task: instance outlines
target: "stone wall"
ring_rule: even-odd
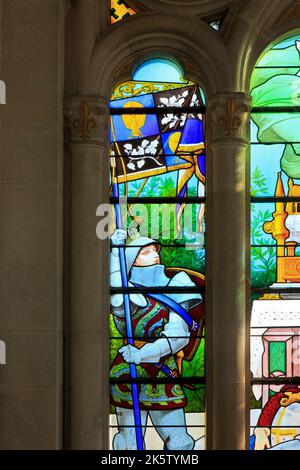
[[[62,447],[62,234],[62,224],[63,98],[63,15],[62,4],[57,0],[2,0],[2,64],[1,77],[7,84],[7,104],[1,108],[0,201],[0,248],[1,252],[0,275],[0,338],[6,342],[7,364],[0,369],[0,448],[15,449],[52,449]]]

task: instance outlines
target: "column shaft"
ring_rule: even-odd
[[[106,148],[104,144],[107,130],[107,111],[103,100],[95,98],[94,100],[73,99],[69,116],[69,122],[72,133],[71,194],[70,312],[70,401],[70,444],[72,449],[104,449],[108,447],[109,391],[109,358],[109,306],[108,302],[109,292],[108,267],[109,246],[107,242],[98,240],[96,234],[97,219],[96,210],[100,203],[107,202],[109,194],[109,168]]]
[[[207,251],[208,268],[207,277],[208,301],[207,321],[208,335],[207,371],[208,379],[208,446],[214,449],[235,450],[246,449],[249,431],[247,427],[248,393],[248,379],[247,356],[248,341],[247,324],[247,257],[248,249],[247,164],[249,100],[244,94],[235,93],[214,96],[209,100],[208,119],[208,156]]]

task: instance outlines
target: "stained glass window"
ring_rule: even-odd
[[[204,133],[205,111],[204,94],[197,84],[183,78],[180,68],[170,60],[154,59],[143,63],[136,69],[131,80],[117,86],[113,91],[110,104],[111,176],[111,200],[114,210],[111,231],[111,283],[110,354],[111,360],[110,381],[111,399],[110,422],[110,446],[114,449],[187,450],[205,448],[205,371],[204,356],[205,244],[204,240],[205,222],[205,138]]]
[[[215,30],[219,32],[222,24],[222,20],[215,20],[210,22],[209,21],[210,26]]]
[[[263,449],[271,447],[277,450],[300,449],[300,55],[300,36],[293,36],[272,46],[261,56],[253,72],[251,83],[251,91],[253,102],[251,129],[251,193],[252,197],[251,218],[251,277],[252,285],[251,356],[252,387],[251,394],[251,448]]]
[[[128,1],[124,0],[111,0],[111,24],[113,24],[126,18],[136,14],[137,13],[130,5]]]
[[[4,81],[2,80],[0,80],[0,104],[6,104],[6,86]]]

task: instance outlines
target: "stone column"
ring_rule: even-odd
[[[74,44],[74,49],[76,76],[75,80],[77,92],[81,94],[86,94],[90,92],[86,88],[86,83],[90,81],[87,76],[89,63],[96,40],[99,33],[99,22],[103,20],[103,12],[98,10],[101,3],[105,4],[108,2],[100,2],[97,0],[77,0],[74,10],[75,17],[73,26],[75,31]]]
[[[211,96],[208,101],[208,134],[207,145],[208,149],[207,214],[207,328],[208,332],[207,365],[208,449],[241,450],[247,448],[249,431],[248,404],[249,400],[248,331],[247,321],[248,307],[248,265],[249,247],[248,236],[249,206],[248,174],[249,122],[250,98],[242,93],[226,93]]]
[[[67,50],[65,66],[65,88],[67,96],[74,95],[80,95],[85,96],[98,94],[99,90],[90,86],[91,79],[90,66],[90,62],[97,40],[110,24],[110,2],[100,0],[61,0],[66,2],[70,9],[69,13],[66,19],[66,50]]]
[[[108,269],[109,247],[108,242],[98,240],[96,234],[97,217],[96,212],[98,205],[109,200],[109,189],[108,132],[108,110],[105,100],[100,97],[73,97],[67,105],[68,122],[71,136],[71,219],[70,280],[70,448],[75,449],[108,449],[109,392],[109,288]]]

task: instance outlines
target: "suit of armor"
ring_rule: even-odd
[[[125,343],[114,359],[111,368],[111,376],[120,379],[120,383],[111,385],[111,403],[115,405],[119,429],[119,433],[114,438],[114,449],[136,449],[134,426],[133,408],[131,395],[129,363],[136,363],[138,376],[151,379],[155,382],[139,385],[139,399],[141,412],[142,426],[146,424],[148,414],[150,414],[152,422],[165,443],[166,448],[170,450],[191,450],[194,446],[194,440],[187,432],[185,422],[184,408],[186,404],[186,400],[182,386],[174,382],[174,378],[180,375],[180,352],[189,343],[190,331],[186,321],[173,311],[158,301],[138,293],[132,293],[130,299],[133,334],[136,339],[133,346],[126,344],[126,329],[122,294],[114,294],[111,298],[111,304],[115,325],[121,336],[125,338]],[[126,257],[129,286],[139,285],[148,287],[155,286],[175,286],[179,287],[196,286],[185,272],[181,271],[171,279],[165,275],[165,267],[158,262],[154,265],[142,266],[133,265],[143,247],[157,245],[156,241],[145,237],[141,237],[132,243],[132,247],[126,245]],[[197,293],[177,293],[167,295],[187,311],[201,302],[201,295]],[[111,259],[111,285],[119,288],[121,284],[118,248],[113,248]],[[161,377],[166,378],[169,374],[169,383],[155,383],[156,379]]]

